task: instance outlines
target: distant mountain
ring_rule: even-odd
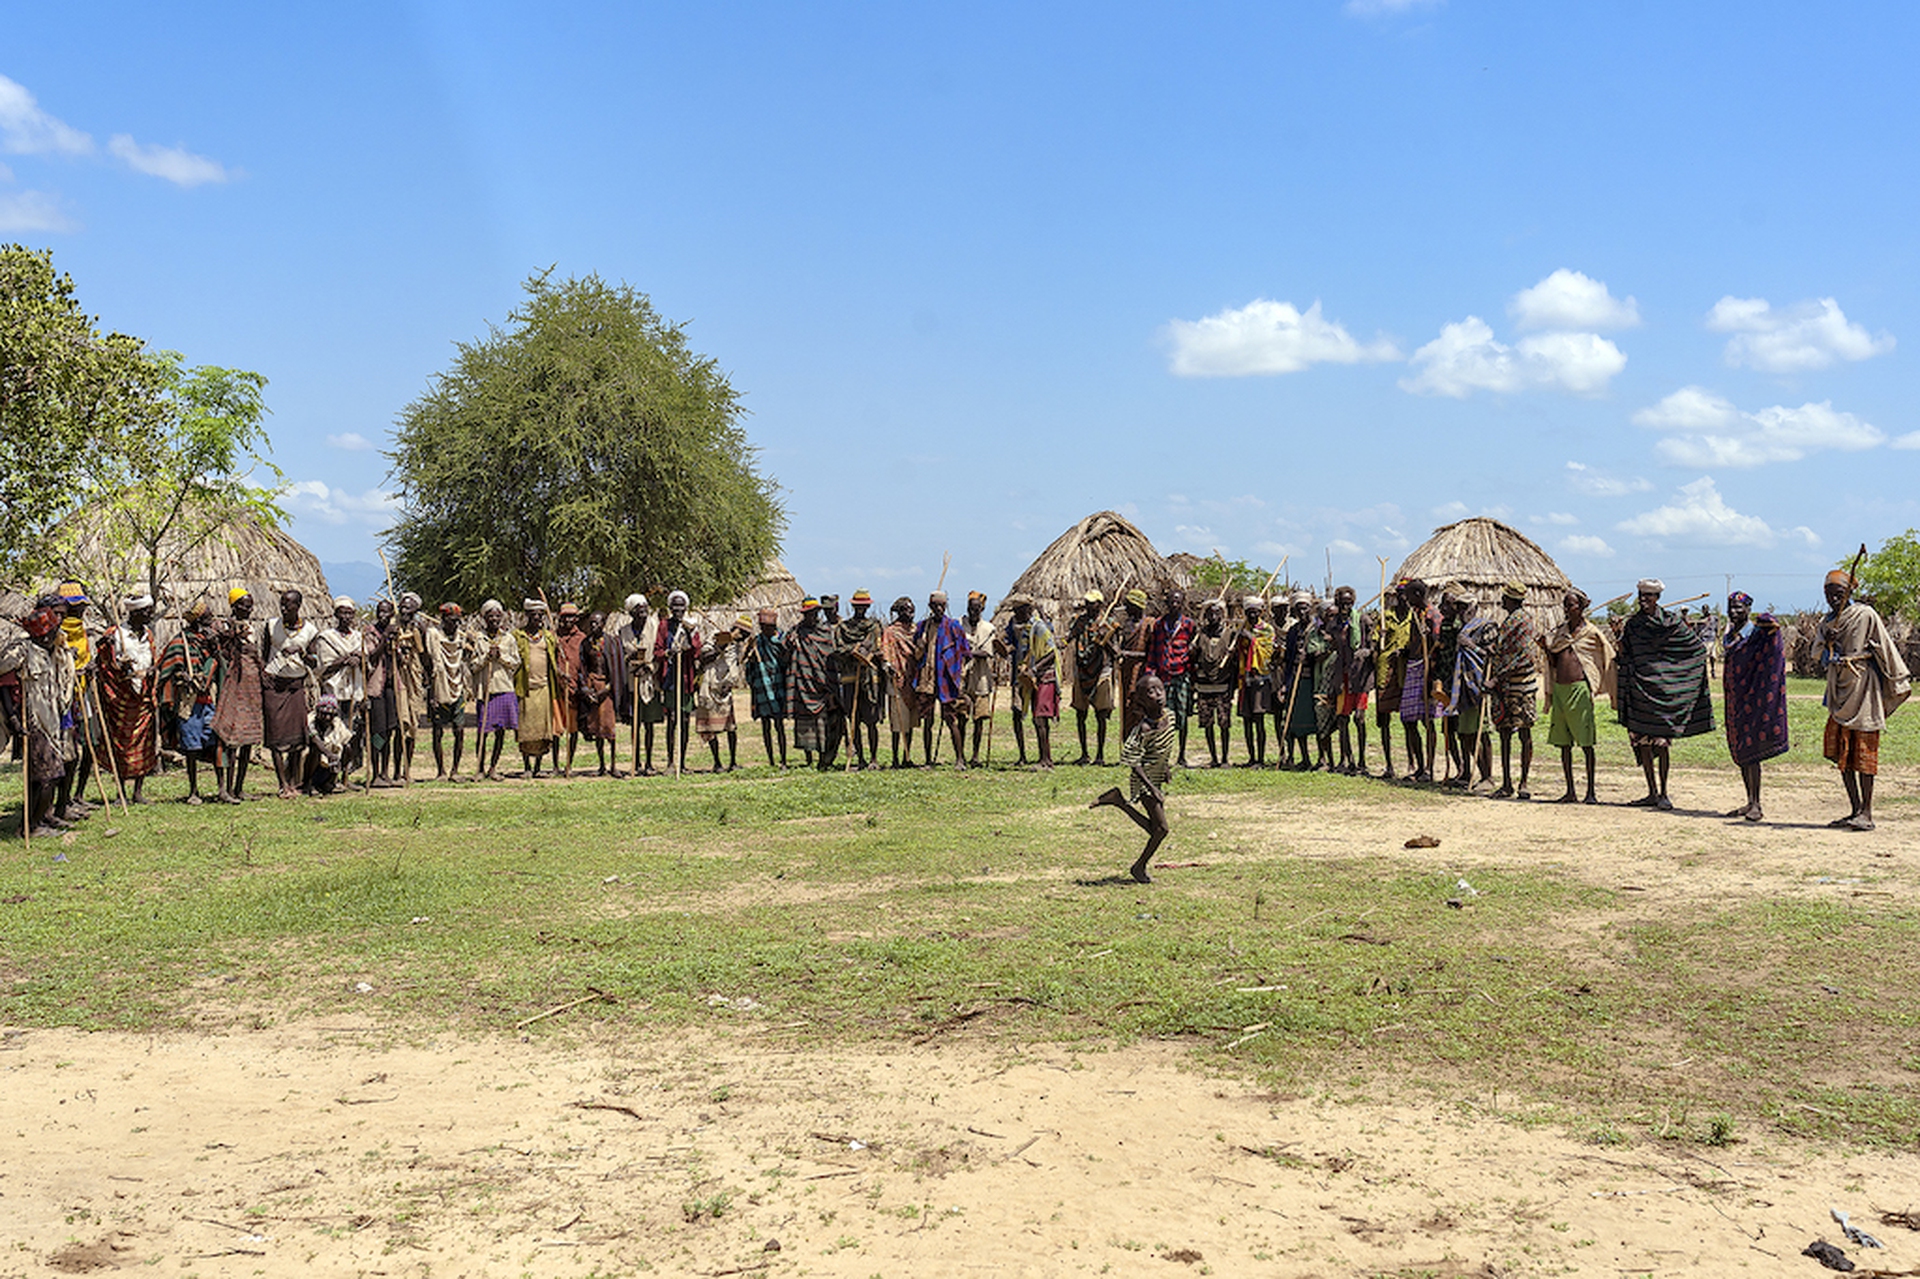
[[[384,594],[386,587],[386,575],[378,563],[362,562],[327,563],[321,565],[329,588],[335,596],[346,595],[363,605]]]

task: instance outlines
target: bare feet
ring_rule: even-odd
[[[1574,790],[1570,789],[1552,802],[1560,804],[1572,804],[1578,802],[1578,797]]]
[[[1124,803],[1124,796],[1118,787],[1113,787],[1099,795],[1089,804],[1089,808],[1104,806],[1117,806]]]
[[[1143,884],[1152,883],[1151,878],[1147,871],[1147,860],[1143,857],[1131,865],[1129,873],[1131,877],[1135,882]]]

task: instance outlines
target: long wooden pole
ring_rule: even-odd
[[[23,806],[21,816],[21,826],[25,852],[31,853],[33,739],[31,723],[31,711],[28,704],[29,680],[23,679],[21,683],[21,720],[24,733],[24,751],[22,757]],[[26,664],[22,662],[22,674],[26,674]]]
[[[94,737],[85,684],[80,686],[80,702],[82,721],[82,727],[87,739],[87,750],[92,751]],[[93,772],[103,808],[110,814],[112,810],[111,801],[104,785],[104,770],[94,767]]]
[[[669,725],[669,747],[677,738],[679,746],[673,760],[673,777],[680,778],[685,748],[685,721],[681,712],[683,699],[682,684],[681,650],[669,639],[674,655],[674,668],[673,701],[670,712],[673,718]],[[684,637],[686,623],[682,618],[681,637]]]
[[[100,727],[99,745],[116,783],[116,791],[120,797],[123,815],[131,813],[125,785],[114,758],[114,750],[106,720],[104,705],[97,679],[90,684],[89,689],[94,699],[96,717]]]

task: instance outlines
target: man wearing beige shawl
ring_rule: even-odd
[[[1911,694],[1911,680],[1909,671],[1884,621],[1871,606],[1850,599],[1856,582],[1848,571],[1834,570],[1826,576],[1824,591],[1831,612],[1820,624],[1816,637],[1827,679],[1824,701],[1829,713],[1824,739],[1824,755],[1838,766],[1853,811],[1829,824],[1834,828],[1861,831],[1874,830],[1872,807],[1880,735],[1888,718]]]

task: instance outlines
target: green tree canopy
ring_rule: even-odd
[[[1873,601],[1882,615],[1898,615],[1911,621],[1920,622],[1920,531],[1910,528],[1903,533],[1888,538],[1877,551],[1871,552],[1859,569],[1860,593]],[[1837,565],[1843,569],[1851,566],[1852,557],[1847,557]]]
[[[158,426],[164,413],[161,393],[168,376],[167,363],[149,353],[139,339],[116,333],[102,334],[76,299],[71,278],[54,270],[50,251],[0,245],[0,577],[21,579],[48,566],[55,550],[50,531],[97,491],[102,479],[101,459],[115,459]]]
[[[95,475],[106,517],[102,553],[126,565],[156,599],[162,594],[163,562],[178,559],[225,535],[235,517],[246,514],[276,525],[284,515],[275,501],[279,490],[261,485],[253,473],[264,468],[277,483],[282,473],[262,455],[271,447],[264,428],[266,378],[258,373],[215,366],[185,367],[177,353],[163,352],[156,357],[162,376],[158,408],[141,430],[127,434],[120,449],[96,460]]]
[[[454,365],[400,415],[390,460],[403,514],[388,538],[400,582],[425,595],[470,600],[494,594],[509,601],[542,589],[595,606],[613,605],[630,590],[664,582],[702,600],[726,598],[748,585],[777,548],[785,520],[772,483],[757,472],[736,393],[713,360],[690,351],[682,327],[662,319],[644,294],[591,276],[555,282],[545,272],[526,281],[526,300],[483,340],[458,346]]]

